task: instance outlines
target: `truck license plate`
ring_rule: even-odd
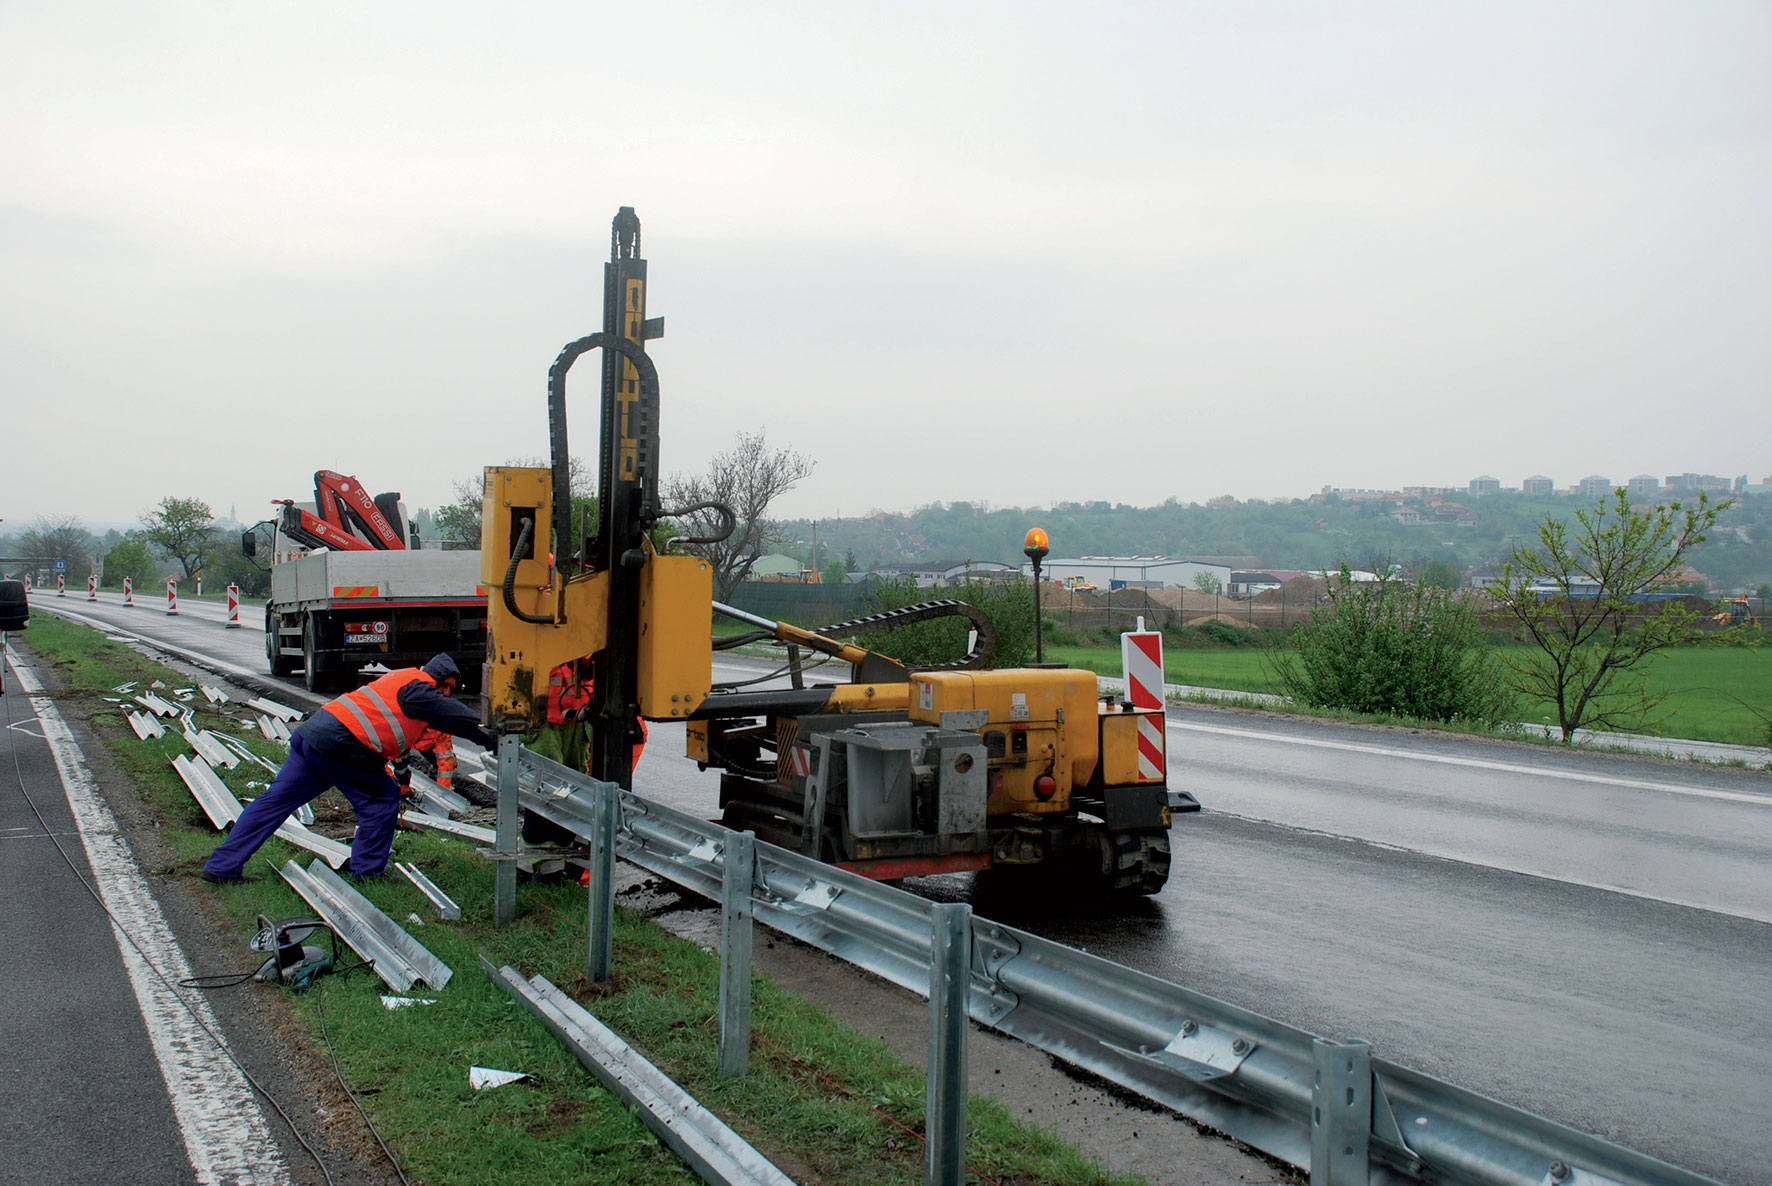
[[[344,641],[348,644],[377,643],[387,643],[388,637],[385,632],[375,633],[369,632],[361,633],[347,633]]]

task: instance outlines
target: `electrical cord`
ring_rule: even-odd
[[[324,980],[316,982],[316,1010],[320,1022],[323,1040],[333,1067],[337,1081],[358,1112],[366,1126],[404,1186],[412,1186],[394,1154],[385,1142],[356,1095],[346,1082],[326,1025],[324,1015]],[[372,966],[372,961],[362,961],[339,971],[340,977],[360,968]]]
[[[123,924],[112,912],[96,889],[81,872],[46,820],[26,787],[16,740],[10,747],[18,790],[33,814],[73,875],[111,921],[115,931],[127,941],[141,959],[235,1068],[279,1116],[297,1141],[318,1166],[328,1186],[336,1186],[328,1166],[316,1148],[309,1142],[277,1099],[242,1065],[229,1046],[204,1020],[178,990],[175,985],[152,961]],[[0,682],[4,679],[5,668],[11,665],[10,652],[0,648]],[[4,700],[7,729],[11,731],[13,724],[10,699],[0,696]]]

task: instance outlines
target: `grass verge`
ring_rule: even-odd
[[[1772,655],[1763,648],[1694,645],[1674,648],[1657,654],[1645,668],[1650,692],[1665,697],[1648,718],[1624,729],[1653,735],[1752,746],[1772,745]],[[1171,683],[1257,693],[1281,693],[1272,669],[1271,651],[1261,648],[1165,648],[1165,678]],[[1118,649],[1075,646],[1046,646],[1046,658],[1116,678],[1121,673]],[[1555,724],[1554,708],[1547,702],[1520,705],[1518,719],[1526,724]],[[1357,715],[1346,718],[1376,723],[1424,724]],[[1510,737],[1524,736],[1525,732],[1506,726],[1498,731],[1475,729]],[[1291,706],[1262,705],[1270,710],[1295,711]]]
[[[821,1009],[758,977],[754,984],[752,1070],[744,1079],[723,1080],[716,1074],[718,957],[618,907],[613,981],[599,986],[585,982],[585,892],[575,886],[526,886],[518,922],[502,931],[491,926],[491,866],[467,845],[433,833],[400,833],[395,855],[420,867],[464,908],[461,922],[404,925],[456,973],[440,992],[415,985],[413,994],[438,1003],[389,1011],[379,1001],[386,986],[368,970],[323,979],[315,991],[285,997],[294,1014],[334,1050],[346,1079],[414,1182],[443,1183],[518,1180],[648,1184],[699,1180],[522,1008],[483,977],[476,957],[547,975],[802,1183],[914,1183],[922,1181],[923,1077],[880,1042],[837,1024]],[[188,747],[176,733],[144,743],[129,729],[116,685],[186,687],[195,683],[95,631],[45,615],[32,622],[27,645],[61,677],[64,701],[93,706],[86,721],[155,820],[170,855],[165,874],[195,873],[218,838],[168,762]],[[992,1098],[969,1100],[967,1156],[971,1182],[1129,1185],[1143,1178],[1113,1174],[1057,1137],[1017,1119]],[[191,953],[197,974],[220,973],[257,962],[244,946],[258,914],[280,919],[312,912],[272,869],[309,855],[273,838],[250,865],[266,880],[207,891],[242,938],[239,950]],[[430,914],[422,895],[400,879],[367,887],[366,894],[396,921]],[[472,1064],[529,1072],[531,1083],[475,1093],[466,1078]],[[245,714],[203,704],[199,694],[193,702],[199,725],[243,737]],[[351,814],[335,791],[315,802],[319,831],[348,835]],[[244,764],[221,775],[244,798],[268,772]],[[275,761],[277,751],[260,738],[253,748]],[[230,991],[283,992],[251,983]]]

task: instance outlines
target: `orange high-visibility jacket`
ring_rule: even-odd
[[[379,678],[364,687],[340,696],[324,705],[322,709],[337,718],[354,737],[389,762],[407,750],[428,726],[404,715],[398,707],[398,691],[416,680],[435,686],[436,682],[428,673],[417,667],[397,670]]]

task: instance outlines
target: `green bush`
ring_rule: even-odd
[[[918,588],[910,578],[878,582],[867,594],[870,613],[936,600],[960,600],[984,612],[996,628],[997,644],[990,666],[996,668],[1024,666],[1032,660],[1034,648],[1034,618],[1031,588],[1024,584],[969,579],[942,589]],[[857,640],[871,649],[914,667],[953,661],[965,654],[969,625],[965,618],[956,617],[923,622],[863,636]]]
[[[1489,722],[1509,720],[1513,703],[1504,670],[1487,643],[1486,631],[1466,597],[1419,581],[1412,583],[1392,578],[1356,585],[1343,569],[1342,579],[1329,582],[1329,601],[1293,630],[1288,649],[1279,653],[1274,666],[1283,689],[1294,700],[1312,707],[1444,721],[1459,719]]]

